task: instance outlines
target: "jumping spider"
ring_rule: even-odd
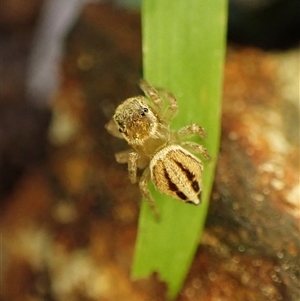
[[[138,96],[126,99],[123,103],[118,106],[112,119],[106,126],[107,130],[116,137],[125,139],[128,143],[131,149],[120,152],[116,154],[116,159],[118,163],[128,163],[129,177],[132,183],[137,183],[137,168],[145,169],[139,181],[139,187],[143,197],[144,197],[157,217],[158,215],[153,198],[148,188],[148,183],[151,179],[158,191],[186,203],[190,203],[199,204],[202,187],[202,176],[203,166],[201,161],[195,156],[185,149],[187,148],[200,154],[205,158],[209,160],[209,155],[203,146],[193,142],[182,142],[180,139],[190,135],[197,134],[202,138],[206,136],[203,128],[196,124],[188,125],[176,131],[170,130],[169,124],[178,111],[178,105],[174,96],[170,93],[164,90],[156,89],[144,80],[141,80],[140,86],[147,97],[142,96]],[[164,107],[164,102],[163,98],[168,101],[168,105]]]

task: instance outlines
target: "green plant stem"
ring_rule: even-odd
[[[161,87],[173,93],[177,98],[179,105],[179,113],[172,124],[172,128],[177,129],[188,124],[197,123],[205,128],[207,133],[207,139],[201,141],[196,136],[189,140],[203,144],[208,150],[212,158],[210,162],[200,159],[204,162],[202,204],[197,207],[181,203],[158,193],[150,187],[162,219],[158,222],[146,203],[142,202],[139,224],[139,229],[132,273],[133,278],[145,277],[154,272],[158,272],[160,279],[168,284],[168,297],[174,298],[180,289],[187,273],[199,242],[206,218],[220,139],[221,101],[222,76],[225,48],[225,40],[227,13],[227,0],[143,0],[142,5],[142,23],[144,78],[157,87]]]

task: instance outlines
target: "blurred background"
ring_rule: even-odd
[[[108,135],[103,129],[118,102],[139,92],[137,84],[142,74],[140,19],[140,1],[34,0],[26,2],[18,0],[1,0],[1,148],[1,211],[3,238],[2,250],[3,300],[163,300],[164,285],[153,279],[132,284],[129,276],[135,238],[138,213],[139,193],[135,187],[131,187],[126,177],[126,168],[118,168],[111,153],[123,148],[123,144]],[[298,0],[229,0],[228,48],[224,87],[223,132],[221,155],[203,249],[200,249],[185,287],[178,300],[215,300],[221,294],[225,300],[231,300],[235,285],[244,287],[238,291],[236,300],[297,300],[299,269],[296,262],[299,247],[297,223],[299,219],[299,155],[299,67],[300,9]],[[266,196],[272,204],[263,208],[275,215],[261,227],[270,227],[276,232],[267,243],[253,243],[253,232],[260,237],[255,222],[262,218],[249,209],[254,198],[259,203]],[[246,273],[238,267],[234,275],[225,268],[222,283],[229,283],[227,296],[214,280],[220,272],[207,264],[212,256],[220,266],[228,264],[226,252],[221,256],[224,247],[242,253],[246,245],[253,249],[245,257],[231,256],[231,265],[251,266]],[[226,235],[218,230],[216,216],[233,232],[247,225],[246,237],[242,235],[219,242]],[[244,141],[241,137],[250,135],[254,128],[279,130],[280,135],[271,133],[266,141],[257,141],[264,138],[257,134],[254,140]],[[245,191],[251,191],[251,199],[243,205],[237,205],[236,199],[247,199],[247,195],[233,195],[237,182]],[[258,272],[263,279],[266,274],[272,280],[261,285],[253,280]],[[278,242],[283,235],[288,235],[289,247],[282,252],[285,242]],[[250,122],[246,125],[237,118],[239,114]],[[206,278],[201,278],[198,271],[200,266]],[[239,167],[230,172],[228,164]],[[235,162],[229,154],[231,150],[236,155]],[[207,293],[202,289],[209,282]],[[250,185],[245,179],[253,178]],[[244,212],[237,211],[245,205]],[[239,280],[231,282],[236,276]]]
[[[64,50],[64,39],[81,12],[83,6],[88,2],[98,2],[89,0],[59,1],[35,0],[25,4],[21,1],[2,0],[1,5],[1,37],[2,81],[1,95],[2,117],[2,135],[1,151],[4,176],[1,188],[4,193],[10,190],[14,182],[27,166],[42,159],[45,151],[46,137],[46,132],[50,116],[47,111],[49,100],[60,84],[59,66]],[[300,32],[299,2],[295,0],[266,0],[262,1],[230,0],[229,5],[228,41],[235,44],[252,46],[267,50],[289,49],[298,45]],[[140,1],[135,0],[111,0],[112,5],[128,9],[139,9]]]

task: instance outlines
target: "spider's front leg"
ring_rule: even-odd
[[[178,109],[178,104],[176,99],[174,95],[167,91],[163,89],[157,89],[150,85],[147,81],[143,80],[140,81],[140,86],[141,88],[144,92],[147,97],[150,98],[155,105],[158,109],[159,112],[162,112],[162,119],[167,123],[174,118],[174,117],[177,113]],[[164,96],[164,98],[168,101],[168,105],[166,109],[167,110],[163,110],[164,105],[163,104],[163,100],[160,95]]]
[[[156,218],[159,219],[159,213],[155,205],[154,199],[153,198],[148,188],[148,184],[150,180],[150,170],[148,166],[144,171],[139,182],[139,187],[142,195],[145,199],[149,205]]]
[[[138,161],[139,157],[138,153],[131,151],[128,155],[128,166],[129,178],[132,183],[136,183],[137,181],[137,173]]]
[[[166,110],[163,112],[163,116],[162,117],[167,124],[174,118],[178,111],[178,103],[174,95],[171,93],[163,89],[158,89],[159,93],[164,96],[168,103]]]
[[[147,97],[150,98],[157,108],[160,110],[163,108],[163,101],[159,95],[158,91],[146,81],[142,79],[140,82],[140,87]]]

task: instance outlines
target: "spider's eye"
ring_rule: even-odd
[[[124,133],[125,131],[125,127],[123,123],[121,122],[117,122],[118,127],[118,131],[121,133]]]
[[[149,109],[148,111],[148,108],[145,107],[145,109],[144,107],[141,113],[141,116],[145,116],[146,114],[144,113],[148,113]]]

